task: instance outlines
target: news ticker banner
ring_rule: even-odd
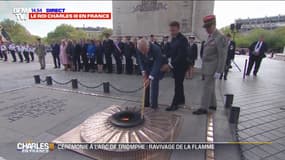
[[[12,12],[15,16],[17,20],[17,21],[36,20],[110,20],[112,15],[111,16],[111,12],[73,12],[75,11],[70,12],[68,11],[64,8],[13,8]]]
[[[215,149],[215,145],[244,145],[248,144],[255,145],[259,145],[272,144],[272,142],[216,142],[212,143],[202,142],[179,142],[149,143],[58,143],[38,142],[20,142],[22,143],[17,143],[17,151],[25,153],[47,153],[54,150],[101,150],[116,151],[121,150],[119,151],[152,150],[186,150],[184,151],[191,150],[213,150]]]

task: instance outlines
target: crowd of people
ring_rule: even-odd
[[[110,37],[110,34],[107,34],[105,39],[102,41],[94,39],[74,41],[63,39],[60,43],[54,42],[56,43],[51,44],[51,51],[53,58],[54,64],[54,68],[60,68],[62,65],[65,71],[73,71],[96,72],[102,73],[105,67],[107,73],[113,73],[114,71],[113,62],[115,65],[115,71],[118,75],[124,72],[127,74],[140,73],[138,65],[137,48],[137,41],[143,38],[147,38],[150,42],[156,45],[161,49],[163,57],[168,58],[168,52],[170,45],[170,41],[168,36],[164,36],[161,42],[158,42],[155,38],[153,34],[148,37],[132,37],[128,36],[124,37],[118,36],[113,41]],[[197,58],[198,51],[196,43],[194,42],[195,38],[194,36],[189,36],[189,49],[194,51],[189,51],[189,66],[190,74],[186,74],[188,78],[192,78],[193,70],[194,65]]]

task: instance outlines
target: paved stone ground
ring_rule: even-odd
[[[265,141],[270,141],[274,143],[271,145],[243,145],[241,146],[243,158],[247,160],[283,160],[285,157],[285,97],[285,87],[284,78],[285,62],[269,59],[264,59],[257,77],[250,76],[243,80],[242,77],[242,73],[240,73],[234,68],[230,74],[228,82],[224,82],[225,86],[225,93],[232,93],[235,95],[234,100],[234,106],[237,106],[241,108],[239,124],[238,125],[238,133],[240,141],[258,142]],[[240,67],[243,67],[245,58],[244,56],[240,56],[235,60]]]
[[[94,86],[108,80],[112,85],[124,90],[133,90],[141,87],[141,77],[136,75],[127,75],[107,74],[76,72],[65,72],[59,69],[54,69],[49,56],[46,70],[39,70],[39,64],[35,62],[27,64],[23,63],[8,63],[0,61],[0,114],[1,120],[0,127],[0,160],[2,157],[8,160],[34,160],[38,159],[45,160],[58,159],[62,160],[89,159],[69,151],[55,151],[48,154],[23,154],[16,151],[16,143],[20,141],[26,141],[31,139],[41,141],[50,141],[79,124],[89,116],[113,104],[125,105],[129,101],[141,102],[141,91],[133,93],[122,93],[111,89],[111,93],[107,95],[107,98],[100,98],[78,94],[53,91],[38,88],[34,83],[33,75],[39,74],[43,79],[47,76],[51,76],[56,80],[60,82],[66,82],[73,78],[77,78],[81,82],[89,86]],[[180,109],[175,113],[183,116],[182,130],[176,141],[189,142],[198,142],[205,141],[206,133],[206,116],[195,116],[191,114],[191,109],[199,107],[201,94],[201,83],[199,72],[193,80],[185,80],[186,108]],[[234,140],[234,136],[229,131],[231,126],[227,122],[225,112],[222,107],[220,107],[215,115],[214,126],[220,129],[215,132],[215,137],[222,141],[230,141]],[[160,84],[160,94],[159,101],[162,110],[171,102],[174,88],[172,77],[166,77]],[[174,151],[172,155],[171,159],[187,160],[191,159],[196,160],[201,160],[205,158],[205,151]],[[223,148],[218,147],[215,151],[219,160],[225,160],[233,156],[232,160],[239,160],[239,153],[236,146],[229,146],[227,152],[223,152]],[[79,91],[100,93],[104,93],[102,87],[95,89],[89,89],[79,86]],[[71,89],[71,84],[65,85],[53,84],[53,88]],[[218,96],[219,107],[222,106],[222,97]],[[16,88],[24,88],[18,90],[7,92],[7,90],[13,90]],[[218,90],[218,95],[222,95]],[[96,100],[96,108],[94,103]]]

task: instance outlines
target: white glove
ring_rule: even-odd
[[[221,73],[217,73],[217,71],[214,75],[215,80],[216,79],[219,79],[221,75]]]

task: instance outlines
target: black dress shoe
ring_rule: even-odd
[[[225,78],[224,76],[224,80],[227,80],[226,76]]]
[[[208,114],[207,113],[209,112],[205,109],[199,109],[193,112],[192,113],[196,115]]]
[[[210,106],[209,109],[214,110],[218,109],[217,108],[216,106]]]
[[[171,105],[170,107],[166,108],[166,111],[174,111],[178,109],[178,106],[176,105]]]
[[[257,76],[257,73],[255,73],[252,75]]]

